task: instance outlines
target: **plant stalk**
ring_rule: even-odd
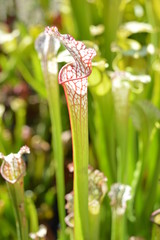
[[[89,239],[88,234],[88,201],[88,115],[87,112],[84,120],[81,115],[81,119],[71,118],[73,148],[74,170],[74,211],[75,227],[74,231],[75,235],[75,240],[79,240],[84,239],[86,240]],[[81,109],[79,109],[79,114],[81,111]],[[70,115],[72,115],[71,112]]]
[[[113,94],[115,107],[116,129],[117,138],[118,148],[117,154],[118,162],[118,173],[117,179],[118,177],[118,182],[125,183],[127,182],[127,175],[128,161],[127,157],[128,153],[127,151],[128,147],[128,127],[129,121],[128,123],[129,117],[129,89],[124,86],[120,86],[122,87],[113,90]]]
[[[26,196],[26,200],[27,208],[29,223],[29,232],[34,232],[35,234],[38,230],[39,225],[38,222],[38,216],[36,208],[34,203],[32,199],[32,195],[28,194],[31,192],[29,190],[28,193]]]
[[[100,224],[100,211],[96,212],[98,213],[92,213],[90,210],[89,213],[89,218],[90,234],[90,239],[95,240],[99,240],[99,236]]]
[[[154,211],[151,216],[151,217],[150,221],[151,220],[153,225],[152,226],[152,239],[150,240],[159,240],[160,238],[160,211],[159,209],[155,211]]]
[[[154,225],[152,229],[152,239],[150,240],[159,240],[160,238],[160,226],[156,226]]]
[[[59,88],[57,79],[58,67],[55,59],[54,58],[50,64],[52,64],[52,72],[49,72],[48,66],[49,62],[45,58],[42,62],[43,72],[44,74],[47,93],[47,97],[48,101],[51,120],[52,130],[52,139],[53,137],[52,143],[54,154],[56,174],[57,191],[58,205],[58,209],[62,234],[62,239],[65,239],[65,228],[66,226],[64,221],[65,215],[65,202],[64,198],[65,194],[64,175],[64,162],[63,149],[61,137],[62,129],[61,122],[60,103],[59,92]]]
[[[63,85],[68,105],[71,126],[72,136],[73,155],[74,169],[74,188],[73,186],[74,192],[74,234],[75,240],[90,240],[89,236],[88,209],[88,111],[88,107],[87,90],[84,95],[79,95],[75,93],[78,99],[76,104],[70,97],[68,89],[64,83]],[[87,83],[87,78],[82,78],[84,79],[77,80],[83,85],[82,81]]]
[[[14,213],[16,218],[17,238],[19,240],[28,240],[28,227],[26,217],[24,199],[24,186],[23,179],[20,179],[20,180],[13,184],[7,182],[7,185],[11,199],[12,204],[14,209]]]
[[[112,62],[114,58],[115,54],[111,51],[111,46],[112,42],[116,40],[116,35],[119,24],[121,21],[121,15],[122,13],[120,8],[121,2],[121,0],[102,0],[103,6],[103,23],[105,27],[104,37],[104,41],[105,45],[103,49],[104,49],[104,58],[105,56],[109,65],[110,70],[112,67]]]
[[[113,208],[112,209],[112,221],[111,236],[111,240],[124,240],[125,238],[125,214],[119,214],[117,213],[117,209]]]
[[[87,1],[83,0],[72,0],[70,1],[71,5],[72,9],[73,9],[73,13],[75,20],[74,22],[76,23],[76,29],[78,29],[78,38],[81,39],[85,39],[90,40],[91,38],[90,31],[89,33],[89,28],[91,23],[90,22],[90,14],[88,5]]]

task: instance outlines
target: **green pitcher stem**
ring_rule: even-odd
[[[150,240],[159,240],[160,238],[160,226],[156,225],[154,225],[152,229],[152,239]]]
[[[89,240],[88,231],[88,116],[86,112],[86,116],[84,119],[80,119],[72,118],[71,116],[72,134],[73,147],[74,169],[74,224],[75,228],[74,230],[75,236],[75,240]]]
[[[88,226],[89,228],[88,217],[88,109],[87,111],[88,104],[86,101],[85,106],[86,111],[84,110],[84,106],[80,105],[82,104],[76,105],[76,112],[72,103],[67,95],[65,90],[66,97],[67,99],[70,116],[71,127],[72,133],[73,153],[74,171],[74,227],[74,234],[75,240],[90,240],[89,235],[89,231]]]
[[[26,197],[26,202],[28,215],[29,225],[29,232],[31,232],[36,233],[38,230],[39,226],[38,219],[38,215],[36,207],[33,201],[31,196],[28,194]]]
[[[89,219],[90,239],[95,240],[99,240],[100,238],[99,239],[100,235],[99,237],[100,223],[100,212],[96,213],[97,214],[91,213],[89,210]]]
[[[28,228],[26,216],[25,210],[24,197],[24,192],[23,179],[20,179],[20,180],[13,184],[7,182],[7,185],[11,199],[12,204],[14,209],[14,213],[16,218],[17,238],[19,240],[28,240]]]
[[[118,170],[118,174],[117,179],[118,177],[118,182],[125,183],[126,183],[127,179],[127,174],[128,162],[127,158],[128,138],[128,128],[129,108],[129,90],[126,88],[122,86],[121,88],[116,90],[114,93],[115,108],[116,126],[117,139],[118,147]]]
[[[104,37],[104,41],[105,45],[103,53],[106,58],[108,63],[109,63],[109,67],[111,70],[112,66],[112,62],[114,58],[115,55],[116,54],[111,51],[111,45],[116,39],[117,30],[119,25],[121,21],[121,15],[122,13],[120,9],[121,1],[122,0],[102,0],[103,6],[103,21],[105,28]]]
[[[152,214],[150,219],[152,223],[152,236],[151,240],[159,240],[160,238],[160,209],[157,210],[152,213]]]
[[[112,221],[111,236],[111,240],[124,240],[125,238],[125,214],[117,214],[117,210],[114,208],[112,208]]]
[[[58,67],[56,61],[52,60],[52,71],[54,68],[55,72],[49,72],[47,63],[48,64],[47,60],[44,60],[42,63],[45,80],[46,87],[50,114],[52,127],[52,136],[53,140],[52,142],[54,153],[55,164],[56,174],[57,192],[58,204],[58,209],[60,221],[60,223],[62,231],[62,239],[65,239],[65,228],[66,226],[64,221],[65,215],[65,202],[64,198],[65,194],[64,175],[64,162],[63,149],[61,137],[62,129],[61,122],[60,103],[59,92],[59,88],[57,78]]]

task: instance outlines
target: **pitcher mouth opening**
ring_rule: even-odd
[[[61,85],[67,82],[81,80],[84,78],[86,78],[91,74],[92,70],[91,68],[87,74],[82,73],[84,74],[83,75],[79,77],[68,79],[64,80],[63,81],[61,76],[62,74],[62,73],[67,66],[71,65],[71,67],[74,63],[75,62],[71,62],[69,63],[64,65],[61,69],[58,75],[58,81],[60,85],[61,83]]]

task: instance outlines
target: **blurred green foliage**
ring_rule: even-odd
[[[40,63],[34,47],[34,43],[37,36],[48,25],[56,25],[61,33],[68,33],[77,39],[88,40],[89,46],[95,47],[97,51],[97,56],[94,60],[93,67],[93,72],[89,79],[89,126],[90,148],[90,163],[101,170],[107,176],[109,188],[114,182],[120,181],[117,173],[122,171],[126,178],[121,178],[122,182],[132,186],[132,200],[128,203],[126,233],[126,239],[132,236],[138,236],[151,240],[151,229],[150,216],[153,210],[160,208],[160,187],[159,183],[160,163],[160,31],[159,27],[160,19],[160,5],[159,0],[77,0],[60,0],[34,1],[1,0],[0,5],[0,142],[0,151],[6,154],[17,151],[24,143],[31,148],[31,154],[27,160],[27,173],[25,179],[25,189],[33,192],[32,199],[38,210],[39,221],[47,225],[50,235],[48,239],[53,239],[53,228],[55,235],[58,225],[56,206],[56,190],[54,166],[52,159],[53,155],[51,149],[51,123],[47,103],[45,86]],[[130,87],[129,96],[127,100],[127,117],[124,122],[121,118],[117,118],[115,102],[112,91],[113,83],[110,76],[110,71],[119,71],[128,72],[134,75],[150,75],[151,81],[145,84],[139,79],[133,82],[128,79]],[[16,240],[14,218],[5,184],[1,177],[0,194],[0,239],[9,240]],[[110,239],[110,209],[108,197],[106,197],[101,208],[100,231],[99,239]],[[66,167],[68,163],[72,161],[71,144],[68,137],[63,136],[65,160],[66,193],[72,189],[72,178],[69,174]],[[62,122],[63,131],[70,129],[67,109],[63,91],[60,87]],[[122,152],[123,156],[122,166],[118,165]],[[58,63],[60,68],[63,63]]]

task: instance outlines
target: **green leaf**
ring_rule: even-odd
[[[133,123],[135,127],[138,131],[148,132],[148,138],[152,132],[153,128],[154,128],[157,121],[160,121],[160,110],[157,108],[150,102],[146,100],[138,100],[131,108],[131,115],[133,122]]]

